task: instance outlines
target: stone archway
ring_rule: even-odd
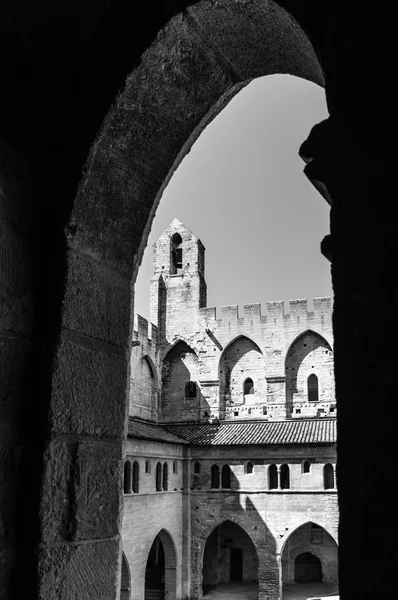
[[[312,522],[307,522],[297,528],[292,532],[284,543],[281,555],[282,575],[282,583],[285,585],[300,582],[318,581],[327,584],[338,584],[338,547],[336,542],[326,529]]]
[[[177,562],[175,545],[170,535],[166,530],[162,529],[157,535],[154,540],[149,551],[145,572],[145,591],[144,600],[176,600],[177,596]]]
[[[203,555],[202,566],[202,591],[204,596],[214,588],[223,587],[223,584],[230,583],[229,592],[233,593],[234,583],[242,583],[251,584],[251,588],[258,587],[258,576],[259,560],[256,548],[252,540],[246,531],[236,523],[228,520],[219,524],[206,539]]]
[[[117,593],[120,538],[119,526],[122,507],[120,463],[126,431],[128,362],[127,356],[131,341],[132,282],[138,269],[152,219],[163,190],[171,175],[202,130],[239,90],[253,78],[274,73],[289,73],[323,85],[322,70],[311,44],[303,31],[285,10],[273,2],[255,1],[243,4],[229,0],[223,0],[217,3],[199,2],[170,20],[128,77],[125,88],[106,117],[92,148],[70,217],[69,210],[49,210],[56,233],[49,228],[49,246],[43,254],[53,258],[51,275],[45,271],[37,277],[37,286],[51,291],[51,327],[48,323],[45,304],[39,308],[45,318],[38,320],[33,338],[39,349],[38,370],[33,370],[40,395],[40,426],[32,429],[29,451],[35,464],[36,503],[26,503],[26,523],[31,516],[36,528],[34,539],[42,539],[44,550],[40,553],[38,571],[46,573],[45,588],[55,589],[60,572],[64,586],[70,585],[76,564],[82,564],[90,575],[77,584],[76,595],[94,599],[105,586],[109,598]],[[24,263],[23,245],[17,237],[14,248],[21,248],[21,257],[11,250],[16,262]],[[105,585],[101,576],[105,562],[112,567],[107,569]],[[66,514],[73,524],[71,531],[63,525]],[[62,188],[63,167],[59,167],[60,180],[53,180]],[[51,514],[53,518],[40,522],[38,515]],[[49,485],[55,476],[59,478],[59,486]],[[19,307],[21,294],[17,284],[17,295]],[[19,337],[13,341],[20,352]],[[9,326],[14,336],[13,316]],[[23,303],[22,314],[30,313]]]
[[[130,600],[131,594],[131,580],[129,566],[126,558],[124,552],[122,554],[121,577],[120,596],[120,600]]]
[[[117,578],[118,532],[119,515],[122,507],[117,491],[118,471],[127,414],[126,384],[128,376],[127,350],[131,343],[132,286],[140,264],[153,217],[163,191],[174,171],[201,132],[239,90],[254,78],[275,73],[289,73],[323,86],[322,69],[312,46],[303,30],[285,10],[273,2],[255,1],[243,4],[230,0],[223,0],[210,6],[206,1],[198,2],[170,20],[127,78],[125,87],[104,120],[100,133],[92,147],[69,221],[66,227],[65,269],[62,320],[53,359],[51,407],[51,440],[46,451],[48,472],[58,468],[59,445],[63,446],[67,439],[79,439],[79,450],[65,447],[65,464],[79,460],[73,472],[90,472],[91,487],[100,491],[90,495],[75,485],[77,497],[89,499],[83,515],[96,515],[95,523],[78,532],[80,553],[85,554],[94,535],[99,571],[102,553],[113,556],[113,582]],[[43,501],[53,506],[64,505],[64,489],[51,487],[50,496]],[[102,515],[97,506],[108,506],[110,514]],[[92,589],[84,590],[87,598],[94,597]],[[114,539],[114,547],[109,551],[109,539]],[[108,439],[104,453],[103,438]],[[77,504],[71,497],[71,507]]]

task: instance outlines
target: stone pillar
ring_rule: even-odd
[[[279,490],[281,490],[281,467],[279,464],[277,467],[278,489]]]
[[[259,589],[259,593],[258,600],[280,600],[281,596],[281,587],[280,564],[278,556],[271,553],[269,547],[266,547],[258,549],[258,555],[259,565],[258,569]]]
[[[337,470],[340,518],[339,527],[339,564],[340,592],[343,599],[351,597],[353,573],[368,573],[356,588],[357,597],[369,598],[388,597],[390,583],[387,574],[394,572],[397,556],[395,537],[390,528],[395,510],[394,505],[393,482],[396,478],[396,444],[392,426],[398,419],[398,404],[396,400],[398,357],[395,347],[398,336],[398,290],[396,280],[398,257],[398,218],[389,175],[385,172],[384,159],[385,147],[361,142],[371,130],[365,121],[356,129],[352,121],[346,129],[345,122],[330,118],[314,127],[300,152],[307,158],[306,175],[331,201],[331,234],[324,245],[332,262],[332,278],[335,296],[333,320],[335,347],[335,373],[338,416],[338,453]],[[354,459],[353,448],[361,448],[360,458]]]
[[[165,600],[179,600],[176,593],[177,577],[176,566],[170,567],[165,566]]]

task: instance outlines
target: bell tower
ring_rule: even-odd
[[[198,309],[206,306],[206,284],[204,276],[204,259],[205,249],[198,237],[187,228],[176,217],[153,245],[153,275],[151,279],[150,302],[150,320],[159,328],[160,340],[172,340],[174,335],[180,331],[185,322],[192,324],[198,313]]]

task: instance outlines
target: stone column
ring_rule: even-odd
[[[281,467],[279,464],[277,467],[278,489],[279,490],[281,490]]]
[[[345,121],[331,118],[314,127],[301,152],[309,161],[305,169],[306,174],[331,203],[331,235],[323,242],[323,252],[332,261],[332,278],[335,296],[333,320],[335,345],[335,373],[338,416],[338,455],[337,468],[340,518],[339,527],[339,571],[341,598],[350,597],[353,573],[369,573],[356,588],[357,597],[387,597],[389,582],[386,574],[394,572],[397,558],[395,536],[387,534],[389,518],[394,514],[394,495],[386,490],[385,481],[392,487],[396,474],[396,442],[392,424],[398,419],[398,404],[396,400],[398,357],[395,347],[398,336],[398,290],[396,276],[398,261],[398,221],[395,201],[391,192],[391,173],[385,171],[384,158],[385,148],[371,143],[372,131],[364,121],[356,128],[352,120],[348,129]],[[360,448],[360,457],[354,459],[353,448]],[[368,133],[370,142],[362,143]]]

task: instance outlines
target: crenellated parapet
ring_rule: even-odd
[[[146,347],[149,346],[153,352],[157,353],[158,349],[158,341],[159,343],[158,334],[158,327],[140,315],[136,313],[134,317],[133,336],[133,346],[139,344],[134,344],[134,342],[138,342]]]
[[[246,322],[253,322],[266,323],[272,320],[288,321],[292,319],[317,320],[324,318],[330,318],[332,311],[332,297],[321,297],[313,299],[313,310],[309,312],[307,299],[290,300],[286,311],[284,301],[266,302],[263,311],[261,303],[243,304],[243,315],[240,317],[238,305],[232,305],[222,306],[220,310],[220,317],[217,319],[217,311],[216,307],[207,307],[199,309],[199,315],[200,319],[211,321],[216,321],[220,327],[224,323],[230,323],[233,321],[242,324]]]

